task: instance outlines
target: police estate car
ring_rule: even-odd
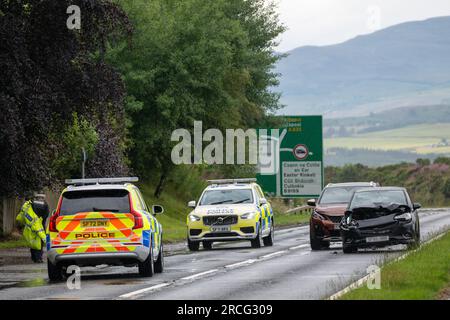
[[[187,238],[188,246],[191,251],[197,251],[201,241],[204,249],[211,249],[213,242],[223,241],[246,240],[250,241],[253,248],[257,248],[261,247],[261,241],[267,246],[273,246],[274,223],[273,212],[271,206],[266,199],[259,185],[255,183],[256,179],[233,179],[229,180],[212,180],[208,181],[210,185],[204,190],[198,203],[194,200],[187,204],[194,210],[187,216],[187,221],[188,233]]]
[[[154,205],[150,211],[138,188],[129,182],[137,182],[138,178],[101,178],[94,179],[67,180],[68,187],[61,194],[57,208],[50,218],[47,228],[47,245],[48,275],[50,280],[61,280],[64,269],[71,265],[86,266],[94,266],[104,264],[113,265],[138,266],[141,276],[151,277],[154,272],[162,272],[164,267],[164,261],[162,239],[162,228],[154,215],[163,213],[163,207]]]

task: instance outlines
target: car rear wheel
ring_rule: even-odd
[[[254,248],[260,248],[261,246],[261,223],[259,224],[258,233],[255,239],[251,240],[251,247]]]
[[[148,256],[145,261],[141,262],[138,263],[139,274],[144,277],[152,277],[154,273],[154,265],[153,250],[151,246],[150,248],[150,252]]]
[[[211,241],[203,241],[203,248],[206,250],[211,250],[212,248],[213,242]]]
[[[60,264],[55,265],[50,262],[51,261],[47,259],[48,276],[50,281],[62,281],[63,279],[63,272],[62,268]]]
[[[189,250],[192,251],[198,251],[199,249],[200,242],[197,242],[191,241],[188,237],[187,241]]]
[[[274,230],[273,221],[271,224],[270,234],[267,237],[263,238],[264,247],[265,246],[273,246],[273,242]]]
[[[158,258],[155,263],[154,266],[154,271],[157,273],[162,273],[164,269],[164,259],[163,244],[161,244],[160,252],[159,253]]]

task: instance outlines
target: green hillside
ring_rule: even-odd
[[[450,145],[445,146],[444,140],[450,141],[450,123],[442,123],[438,124],[425,124],[410,126],[398,129],[389,130],[360,134],[349,137],[331,138],[325,140],[325,148],[346,148],[350,149],[363,148],[375,150],[404,150],[416,152],[420,154],[436,153],[437,154],[445,154],[450,153]]]

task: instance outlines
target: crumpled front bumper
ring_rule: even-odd
[[[357,246],[360,247],[365,247],[382,246],[400,244],[409,244],[414,242],[414,223],[410,221],[408,222],[395,222],[388,224],[364,228],[352,227],[345,227],[341,228],[341,232],[344,244]],[[367,242],[366,239],[373,237],[378,237],[381,236],[389,236],[389,241],[371,242]]]

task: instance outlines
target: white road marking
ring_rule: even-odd
[[[135,291],[119,296],[119,299],[128,299],[147,293],[157,290],[170,285],[170,283],[163,283],[150,287],[146,288]]]
[[[295,247],[290,247],[289,250],[295,250],[303,248],[309,247],[309,244],[301,244],[303,245],[293,246]]]
[[[269,254],[259,257],[260,260],[261,258],[261,260],[270,258],[276,256],[283,254],[287,252],[286,250],[281,250],[283,251],[279,251]]]
[[[181,280],[190,280],[199,278],[204,276],[210,274],[214,273],[218,271],[218,269],[213,269],[211,270],[210,270],[196,274],[186,277],[181,278]]]
[[[230,269],[238,268],[238,267],[242,266],[249,265],[257,261],[258,260],[250,259],[248,260],[247,260],[240,262],[229,265],[226,265],[225,268]]]

